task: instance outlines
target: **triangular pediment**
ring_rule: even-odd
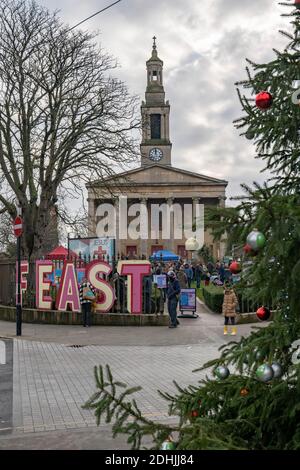
[[[192,172],[169,166],[155,164],[143,167],[142,167],[122,173],[113,177],[106,179],[105,182],[99,182],[95,181],[88,185],[94,187],[112,184],[117,182],[118,185],[140,185],[163,184],[169,184],[188,185],[192,184],[207,185],[218,185],[227,186],[227,181]]]

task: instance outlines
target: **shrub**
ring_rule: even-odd
[[[224,296],[223,287],[219,287],[211,284],[208,286],[204,286],[202,290],[203,296],[204,301],[208,308],[217,313],[222,313],[222,308],[223,300]],[[239,292],[235,291],[239,301],[239,313],[245,313],[256,312],[257,308],[262,305],[269,305],[265,302],[258,303],[260,302],[254,302],[249,300]]]
[[[223,288],[218,287],[211,285],[203,287],[203,296],[205,304],[213,311],[217,313],[221,313],[222,311],[223,297],[224,297]]]

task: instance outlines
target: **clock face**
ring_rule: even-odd
[[[163,151],[157,148],[153,148],[153,150],[152,148],[149,154],[149,158],[153,161],[156,162],[160,161],[163,157]]]

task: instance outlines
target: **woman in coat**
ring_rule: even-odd
[[[184,266],[181,266],[178,273],[177,274],[177,278],[179,282],[180,288],[183,289],[187,288],[188,284],[188,281],[187,276],[185,272]]]
[[[222,309],[223,316],[225,321],[224,326],[224,335],[228,335],[228,324],[230,320],[232,327],[231,335],[236,335],[237,329],[235,325],[236,315],[236,309],[238,305],[238,300],[233,288],[230,285],[226,284],[224,290],[224,297]]]

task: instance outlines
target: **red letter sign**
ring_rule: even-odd
[[[119,261],[118,266],[118,273],[122,276],[128,276],[127,291],[127,309],[130,313],[137,314],[142,314],[142,286],[143,276],[151,274],[151,263],[148,261],[143,261],[133,260],[131,261]]]

